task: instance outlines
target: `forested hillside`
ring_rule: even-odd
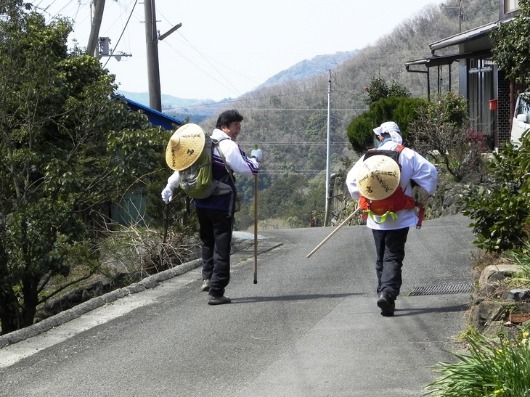
[[[336,64],[338,65],[354,58],[358,54],[358,49],[353,51],[343,52],[339,52],[329,55],[318,55],[309,60],[304,60],[285,70],[273,76],[258,87],[260,89],[294,81],[307,79],[319,75],[324,71],[330,68],[330,65]]]
[[[276,85],[254,91],[230,102],[226,106],[239,109],[245,117],[240,142],[244,149],[249,150],[257,143],[265,152],[264,172],[260,177],[260,190],[263,190],[261,205],[263,212],[273,217],[272,213],[285,220],[289,226],[308,226],[312,211],[321,212],[325,203],[324,182],[325,178],[328,95],[328,87],[331,86],[330,101],[331,168],[333,173],[344,167],[343,160],[350,162],[356,157],[347,141],[346,127],[355,117],[367,109],[365,89],[375,77],[407,87],[414,97],[427,97],[427,82],[424,74],[406,72],[405,63],[429,55],[429,44],[458,33],[460,26],[463,31],[498,20],[498,0],[469,0],[462,2],[464,21],[459,21],[458,1],[447,2],[445,6],[435,5],[422,9],[372,46],[360,50],[353,59],[315,77]],[[248,199],[252,197],[251,182],[240,182],[244,195]],[[203,123],[205,128],[212,129],[215,119],[210,119]],[[292,190],[285,189],[285,180],[290,180]],[[457,76],[455,75],[452,90],[457,90]],[[274,210],[267,207],[269,202],[274,206]],[[436,81],[431,80],[431,87],[435,87]],[[311,203],[301,198],[316,201]],[[244,215],[241,224],[245,224]]]

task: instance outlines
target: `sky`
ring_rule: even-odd
[[[166,38],[158,41],[158,53],[161,93],[187,99],[211,99],[217,101],[228,98],[235,98],[253,90],[272,76],[304,60],[341,51],[351,51],[373,45],[400,24],[418,14],[426,5],[439,5],[441,0],[379,0],[375,1],[347,0],[270,0],[264,1],[242,0],[153,0],[158,32],[162,35],[181,22],[181,27]],[[147,68],[145,22],[145,8],[143,0],[107,0],[99,37],[110,37],[110,47],[114,54],[128,54],[119,60],[115,57],[102,57],[101,62],[115,77],[120,90],[131,92],[149,92]],[[32,4],[49,19],[59,16],[71,18],[74,22],[74,29],[70,39],[84,49],[87,45],[91,26],[91,0],[33,0]]]

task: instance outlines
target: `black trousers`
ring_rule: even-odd
[[[202,273],[203,279],[210,279],[210,284],[209,295],[219,297],[224,295],[225,289],[230,280],[230,257],[233,223],[234,217],[227,217],[227,212],[200,208],[196,208],[200,228],[199,235],[201,241]]]
[[[396,299],[399,294],[402,283],[402,272],[403,260],[405,256],[405,245],[409,229],[407,228],[392,230],[378,230],[372,229],[376,250],[376,271],[378,282],[377,289],[377,293],[386,292],[391,299]]]

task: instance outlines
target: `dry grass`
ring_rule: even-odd
[[[39,305],[36,321],[44,319],[92,298],[137,282],[146,277],[177,266],[199,256],[199,247],[195,237],[185,233],[176,233],[168,230],[165,241],[160,231],[144,227],[132,226],[121,226],[114,230],[108,230],[107,236],[100,244],[98,248],[101,254],[98,264],[74,263],[67,276],[55,276],[47,285],[41,296],[53,296]]]

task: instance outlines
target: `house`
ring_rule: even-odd
[[[125,101],[129,108],[134,111],[140,111],[144,113],[147,117],[150,123],[155,126],[159,126],[166,130],[175,130],[186,122],[182,120],[174,118],[159,111],[151,108],[140,103],[127,98],[122,95],[117,95],[116,97]]]
[[[509,23],[514,17],[519,7],[518,0],[499,0],[499,19],[494,22],[442,39],[429,45],[431,55],[422,59],[407,62],[405,66],[408,72],[421,73],[426,75],[428,83],[428,95],[430,100],[431,92],[431,84],[436,73],[436,88],[438,94],[453,91],[452,78],[458,72],[458,93],[467,99],[472,130],[482,132],[488,144],[491,149],[498,148],[502,143],[510,140],[511,119],[514,112],[515,100],[518,92],[523,91],[525,87],[518,87],[506,79],[503,72],[499,71],[492,59],[491,52],[493,44],[490,38],[490,33],[503,23]],[[442,78],[447,75],[447,79]]]
[[[114,203],[109,206],[109,213],[108,215],[111,220],[120,224],[137,224],[144,225],[146,216],[146,203],[141,191],[132,194],[128,194],[118,203]],[[116,98],[123,100],[132,111],[140,111],[146,115],[150,123],[154,126],[158,126],[167,131],[173,131],[185,123],[185,121],[170,116],[135,101],[129,99],[121,95],[117,95]]]

